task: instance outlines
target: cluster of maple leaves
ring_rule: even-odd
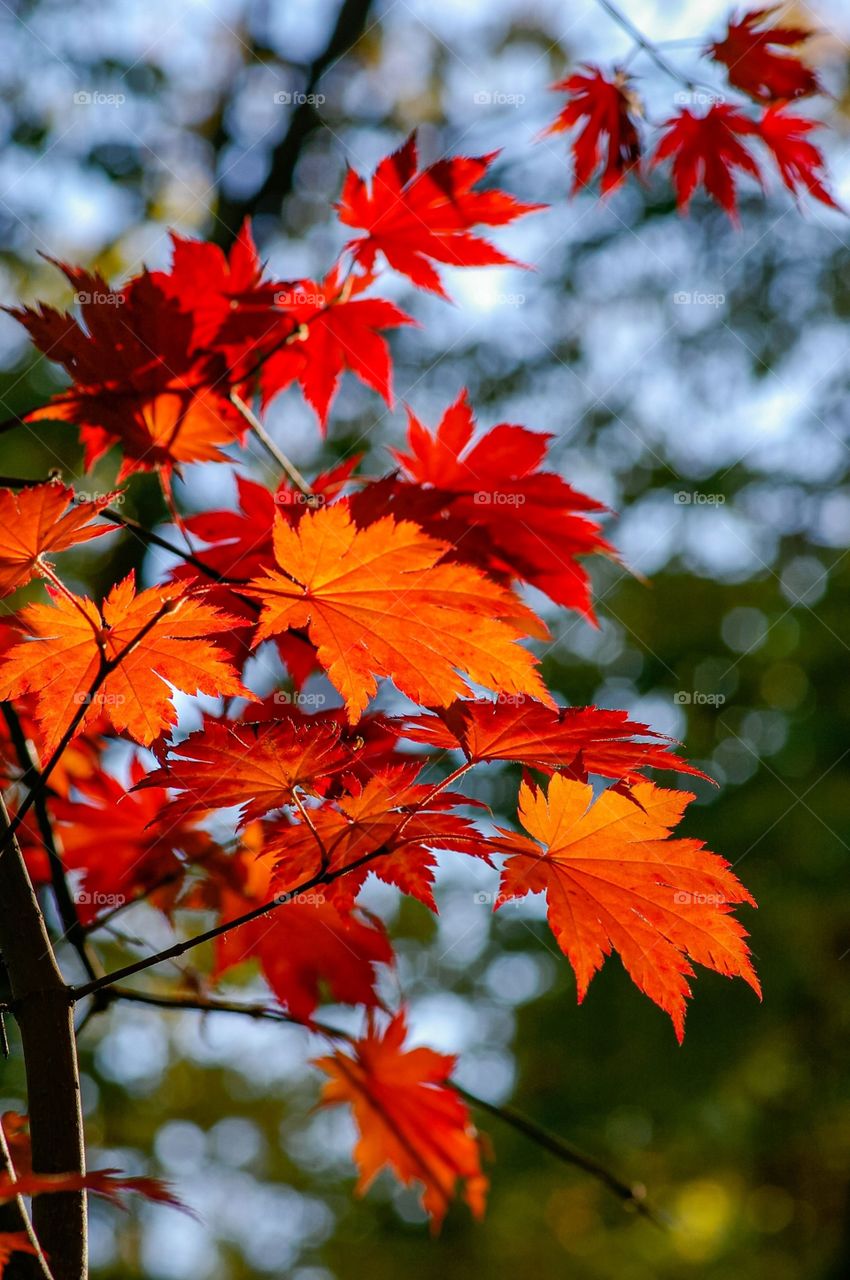
[[[737,221],[736,171],[763,182],[762,162],[754,144],[774,163],[785,186],[796,197],[806,193],[830,207],[839,208],[827,185],[824,157],[810,136],[820,124],[795,112],[793,104],[823,91],[817,75],[795,51],[812,37],[809,29],[781,24],[782,6],[767,6],[730,19],[724,38],[706,44],[702,53],[725,69],[729,87],[740,94],[740,102],[727,102],[723,94],[679,76],[665,59],[660,65],[688,89],[676,97],[693,99],[666,122],[649,163],[651,168],[670,160],[672,181],[678,206],[685,211],[699,185]],[[574,192],[588,185],[599,172],[603,195],[618,188],[629,174],[640,175],[644,152],[643,108],[633,78],[622,68],[607,74],[597,66],[589,65],[552,86],[569,98],[547,133],[575,132],[571,146],[574,169]]]
[[[670,1015],[680,1040],[694,962],[759,988],[734,905],[752,900],[723,858],[675,830],[692,795],[647,781],[649,768],[699,774],[662,737],[620,711],[557,705],[525,640],[548,634],[519,591],[528,586],[593,620],[585,556],[613,554],[600,528],[601,507],[544,466],[548,436],[511,423],[477,434],[469,397],[462,392],[434,428],[409,413],[406,441],[387,476],[364,476],[357,457],[299,487],[285,477],[274,491],[240,473],[235,508],[177,518],[168,579],[139,591],[131,574],[98,601],[74,592],[56,569],[56,555],[129,526],[112,494],[80,500],[59,479],[0,490],[0,594],[43,583],[44,591],[19,609],[10,600],[0,635],[0,698],[13,712],[0,737],[0,759],[13,825],[36,885],[56,879],[33,808],[41,795],[87,937],[123,908],[143,900],[183,930],[198,912],[220,923],[207,990],[246,959],[256,963],[288,1016],[311,1027],[322,997],[364,1008],[366,1029],[322,1059],[326,1104],[351,1103],[361,1133],[355,1153],[363,1187],[387,1164],[403,1182],[420,1182],[431,1219],[439,1225],[458,1183],[477,1214],[486,1192],[479,1142],[465,1103],[451,1085],[454,1058],[408,1044],[405,1010],[388,1010],[379,982],[394,953],[385,925],[359,903],[370,873],[435,911],[434,881],[440,852],[502,868],[494,905],[542,892],[553,934],[575,971],[579,999],[613,950],[637,986]],[[171,270],[141,273],[117,290],[83,270],[62,266],[81,302],[79,320],[48,306],[15,311],[38,347],[67,371],[69,385],[26,420],[74,424],[89,467],[115,445],[120,457],[117,485],[155,469],[169,495],[171,474],[190,463],[237,461],[254,412],[295,382],[324,428],[341,375],[347,370],[391,403],[391,363],[385,332],[411,319],[372,289],[384,268],[444,297],[439,268],[510,263],[477,229],[506,225],[538,208],[481,184],[494,157],[452,157],[421,168],[412,137],[367,180],[349,172],[337,208],[341,224],[357,232],[322,282],[268,280],[246,224],[230,252],[175,236]],[[488,829],[458,784],[471,769],[522,765],[516,827]],[[247,661],[274,648],[288,676],[262,698],[244,681]],[[219,698],[218,709],[187,737],[178,726],[174,692]],[[339,706],[310,712],[297,691],[318,674],[338,693]],[[136,745],[126,786],[107,764],[117,738]],[[382,680],[415,705],[390,715],[372,705]],[[37,755],[37,782],[11,727],[16,721]],[[5,1192],[22,1193],[27,1160]]]

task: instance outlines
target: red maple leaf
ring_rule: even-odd
[[[92,1170],[86,1173],[43,1173],[33,1171],[31,1145],[26,1116],[8,1110],[0,1118],[6,1144],[11,1160],[13,1177],[7,1168],[0,1170],[0,1203],[22,1196],[26,1197],[75,1191],[87,1190],[121,1205],[123,1192],[135,1192],[150,1200],[186,1210],[186,1206],[174,1195],[167,1183],[157,1178],[142,1176],[127,1176],[115,1169]]]
[[[488,1183],[481,1170],[479,1142],[463,1100],[447,1085],[457,1060],[424,1047],[404,1049],[407,1030],[405,1015],[399,1012],[381,1034],[371,1023],[365,1036],[352,1043],[349,1053],[340,1050],[315,1062],[331,1078],[323,1090],[321,1105],[351,1104],[360,1134],[353,1155],[359,1169],[358,1194],[364,1194],[379,1171],[388,1165],[405,1186],[417,1181],[423,1185],[423,1204],[438,1231],[459,1181],[462,1185],[466,1201],[477,1218],[483,1215]]]
[[[754,901],[721,857],[705,849],[700,840],[668,838],[693,794],[659,789],[647,781],[634,784],[633,800],[608,789],[593,802],[592,786],[554,774],[546,791],[523,782],[518,812],[529,837],[507,832],[492,847],[510,855],[503,869],[497,907],[534,891],[546,893],[550,927],[576,973],[579,1002],[584,998],[591,978],[615,949],[635,984],[670,1015],[680,1042],[684,1032],[685,1000],[691,993],[688,979],[694,976],[689,959],[728,976],[740,976],[760,995],[760,989],[745,942],[746,932],[731,913],[734,904]]]
[[[193,324],[193,345],[199,349],[242,347],[259,343],[266,334],[261,324],[264,320],[267,330],[272,319],[273,290],[278,286],[270,282],[262,283],[262,267],[252,235],[250,220],[246,218],[227,256],[216,244],[171,234],[173,252],[170,270],[153,272],[150,277],[164,295],[175,300],[182,311],[191,313]]]
[[[35,1246],[30,1240],[25,1231],[10,1232],[6,1231],[0,1231],[0,1279],[6,1274],[6,1267],[13,1253],[18,1252],[34,1255],[38,1254]]]
[[[219,447],[242,439],[247,425],[230,400],[231,385],[223,357],[196,348],[194,318],[146,272],[132,279],[121,290],[114,290],[99,276],[57,262],[73,286],[84,324],[48,306],[15,309],[9,312],[25,326],[37,347],[65,368],[72,380],[71,387],[24,417],[26,421],[61,420],[77,424],[84,446],[87,469],[114,444],[121,443],[123,457],[118,480],[132,473],[159,468],[167,475],[175,466],[196,461],[219,461],[225,457]]]
[[[687,210],[696,187],[701,182],[705,189],[729,215],[733,222],[737,222],[737,197],[733,169],[738,168],[761,182],[760,169],[754,157],[740,139],[758,135],[758,125],[731,105],[715,103],[704,116],[695,116],[688,108],[666,122],[666,132],[661,139],[653,159],[653,166],[672,157],[672,178],[678,204],[682,213]]]
[[[640,169],[641,145],[635,119],[638,103],[627,76],[619,71],[609,80],[597,66],[585,65],[586,74],[576,72],[552,86],[553,90],[567,93],[570,97],[559,115],[545,131],[546,136],[566,132],[583,123],[572,144],[574,171],[573,194],[590,183],[597,170],[602,167],[601,186],[602,194],[607,195],[618,187],[631,172]]]
[[[102,769],[90,779],[75,780],[76,797],[53,800],[51,808],[61,843],[63,865],[67,870],[81,873],[75,897],[79,918],[85,923],[143,893],[157,906],[167,910],[178,896],[188,864],[203,860],[215,848],[209,834],[173,813],[164,787],[128,791],[117,779]],[[131,789],[146,778],[143,764],[135,759],[130,768]],[[104,830],[109,832],[108,842],[104,842]]]
[[[327,899],[321,889],[314,889],[254,920],[229,931],[216,940],[214,975],[216,979],[244,961],[256,960],[278,1001],[297,1019],[308,1023],[325,989],[338,1002],[373,1006],[379,1003],[376,987],[378,965],[392,963],[393,952],[381,922],[358,911],[342,911]],[[244,882],[239,890],[222,884],[216,893],[221,921],[231,920],[270,900],[275,891],[272,875],[273,854],[263,849],[258,823],[246,832],[246,852],[238,856]]]
[[[483,238],[470,232],[475,225],[502,226],[545,206],[522,203],[501,190],[473,190],[486,175],[498,152],[472,158],[458,156],[442,159],[424,169],[419,170],[416,137],[413,133],[401,147],[379,163],[370,184],[349,168],[337,208],[340,220],[346,226],[365,229],[366,234],[350,240],[346,246],[360,265],[370,272],[379,252],[391,267],[409,278],[417,286],[447,298],[434,262],[457,267],[520,265]]]
[[[833,209],[841,208],[825,185],[825,160],[820,150],[807,136],[822,125],[818,122],[792,115],[783,104],[767,107],[758,126],[760,137],[771,151],[786,187],[796,196],[805,191]]]
[[[452,547],[447,558],[477,565],[499,580],[519,579],[534,585],[557,603],[574,608],[593,620],[590,579],[576,557],[595,553],[613,554],[613,548],[602,538],[599,525],[590,515],[603,512],[604,506],[569,486],[558,474],[540,469],[551,436],[511,424],[498,424],[473,444],[474,416],[466,391],[462,391],[456,402],[447,409],[436,431],[430,432],[410,410],[408,414],[408,452],[393,451],[401,469],[401,481],[380,483],[351,498],[352,511],[358,521],[372,520],[387,511],[416,521],[433,536],[448,540]]]
[[[166,788],[179,794],[169,804],[174,816],[200,815],[213,808],[240,807],[240,826],[291,803],[296,790],[312,795],[323,793],[336,775],[351,768],[356,755],[342,734],[339,722],[294,716],[276,720],[265,719],[249,723],[207,719],[203,727],[169,749],[167,764],[139,781],[142,787]]]
[[[797,57],[779,51],[806,42],[813,33],[804,27],[769,26],[772,17],[783,13],[783,6],[776,5],[752,10],[736,21],[730,21],[724,38],[708,45],[705,51],[715,60],[726,67],[730,84],[762,102],[785,101],[812,95],[821,89],[816,74]]]
[[[440,750],[461,749],[469,763],[499,760],[511,761],[550,773],[556,771],[585,782],[589,774],[609,777],[628,785],[641,781],[642,770],[650,768],[674,770],[705,778],[705,774],[671,751],[672,741],[643,724],[629,719],[626,711],[584,707],[549,707],[530,698],[458,701],[434,715],[407,716],[390,722],[402,736]]]
[[[415,322],[394,304],[382,298],[364,298],[359,296],[372,282],[370,276],[344,279],[336,267],[322,282],[304,280],[280,286],[277,293],[277,302],[292,325],[293,337],[267,358],[263,366],[260,379],[264,404],[296,380],[323,428],[343,372],[349,370],[391,405],[392,401],[390,351],[381,331]]]

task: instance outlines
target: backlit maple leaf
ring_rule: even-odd
[[[145,272],[114,291],[99,275],[57,263],[74,287],[83,323],[48,306],[10,311],[27,329],[36,346],[53,360],[63,365],[72,379],[71,387],[24,417],[26,421],[61,420],[77,424],[84,446],[87,469],[114,444],[121,443],[123,458],[118,480],[134,472],[159,468],[166,473],[182,463],[223,460],[220,446],[242,439],[247,425],[230,400],[230,385],[223,357],[196,349],[194,317],[170,296]]]
[[[257,639],[262,640],[294,628],[305,628],[329,677],[344,698],[351,722],[355,724],[377,689],[375,676],[390,677],[403,693],[429,706],[446,705],[467,688],[465,677],[491,689],[530,694],[549,701],[532,656],[516,642],[523,633],[540,633],[540,623],[512,593],[469,566],[442,562],[449,545],[427,536],[418,525],[386,517],[360,530],[355,526],[344,502],[304,515],[296,529],[277,519],[273,544],[280,571],[269,571],[245,590],[263,603]]]
[[[435,862],[432,850],[451,850],[489,860],[488,842],[469,820],[450,811],[456,807],[473,803],[468,797],[447,790],[435,793],[431,786],[413,781],[420,768],[419,762],[382,770],[364,784],[354,782],[347,793],[310,810],[309,818],[271,833],[267,846],[279,859],[274,870],[280,890],[290,889],[314,876],[321,865],[334,879],[325,892],[336,905],[350,908],[370,872],[436,911],[433,890]]]
[[[166,766],[146,776],[141,786],[166,787],[179,793],[169,806],[174,817],[202,813],[212,808],[241,807],[240,826],[290,803],[296,787],[312,794],[325,790],[331,777],[352,766],[356,754],[346,743],[337,724],[328,721],[312,723],[310,716],[252,723],[237,723],[207,719],[203,729],[194,733],[170,749]]]
[[[556,473],[540,469],[551,437],[513,424],[499,424],[473,442],[475,420],[467,392],[463,390],[433,433],[408,410],[408,451],[393,451],[403,479],[395,484],[379,484],[352,497],[352,509],[357,519],[387,511],[416,521],[431,534],[453,544],[448,558],[475,564],[498,579],[520,579],[538,588],[559,604],[577,609],[593,621],[590,578],[577,556],[614,553],[593,516],[604,511],[603,505],[572,488]]]
[[[511,761],[548,772],[558,772],[585,781],[589,773],[604,776],[629,784],[641,781],[641,772],[648,767],[675,770],[705,778],[705,774],[671,751],[672,740],[629,718],[625,711],[585,707],[549,707],[529,698],[459,701],[433,715],[402,717],[393,722],[401,735],[436,749],[461,749],[470,763],[497,760]]]
[[[113,495],[106,495],[100,500],[74,503],[74,491],[60,484],[46,483],[27,487],[16,492],[8,489],[0,489],[0,595],[6,595],[40,575],[39,560],[45,553],[54,553],[113,531],[111,526],[92,524]]]
[[[256,960],[278,1001],[297,1019],[308,1023],[325,991],[337,1002],[373,1006],[379,1003],[376,987],[379,965],[392,963],[393,951],[381,922],[358,911],[339,910],[318,887],[250,922],[228,931],[216,940],[214,974],[216,979],[245,961]],[[233,919],[270,900],[274,894],[273,855],[262,847],[262,837],[255,823],[246,834],[246,850],[238,858],[244,881],[240,888],[224,886],[216,893],[218,914],[222,921]]]
[[[646,781],[634,784],[631,799],[608,789],[594,802],[591,786],[555,774],[549,784],[548,793],[524,782],[520,790],[519,817],[531,838],[507,832],[492,846],[511,855],[503,867],[498,904],[536,892],[546,893],[549,925],[575,971],[579,1001],[584,999],[590,980],[612,950],[616,950],[634,983],[671,1016],[678,1040],[683,1038],[686,997],[690,997],[691,960],[727,976],[740,976],[760,995],[760,989],[745,942],[746,932],[730,911],[737,902],[756,904],[721,857],[705,849],[701,840],[668,838],[693,796],[686,792],[663,790]]]
[[[102,768],[93,778],[75,780],[75,796],[52,800],[50,810],[61,845],[63,866],[69,871],[80,873],[79,890],[74,894],[78,915],[85,924],[114,907],[146,893],[148,902],[167,910],[179,894],[187,866],[204,858],[214,847],[210,836],[190,821],[180,820],[168,806],[165,788],[131,789],[146,778],[143,764],[135,759],[130,766],[130,790]],[[104,831],[109,831],[109,840],[104,842]]]
[[[7,1111],[0,1118],[7,1149],[9,1153],[14,1177],[7,1168],[0,1169],[0,1203],[12,1200],[19,1196],[29,1197],[48,1194],[87,1190],[121,1205],[123,1192],[135,1192],[150,1200],[186,1210],[186,1206],[175,1196],[166,1182],[156,1178],[144,1176],[128,1176],[115,1169],[94,1170],[83,1174],[67,1172],[51,1173],[33,1172],[32,1155],[27,1118],[17,1112]]]
[[[392,406],[390,350],[381,331],[415,322],[399,308],[385,299],[359,296],[371,282],[370,277],[350,278],[344,287],[340,272],[336,268],[321,282],[303,280],[279,288],[275,300],[292,324],[294,336],[265,360],[260,378],[264,404],[296,380],[323,428],[344,370],[350,371]]]
[[[193,344],[196,349],[234,349],[244,356],[246,347],[259,347],[275,321],[271,312],[275,283],[261,283],[262,267],[253,239],[250,222],[246,218],[227,256],[216,244],[171,234],[173,253],[169,270],[150,273],[152,280],[162,293],[176,302],[182,311],[190,313],[193,321]]]
[[[679,208],[683,213],[687,210],[695,190],[700,183],[728,214],[733,222],[737,222],[737,196],[733,170],[737,168],[761,182],[760,169],[755,159],[741,139],[757,136],[758,128],[755,122],[728,104],[714,103],[704,116],[696,116],[686,108],[665,123],[666,130],[653,157],[653,166],[672,157],[672,179]]]
[[[822,126],[817,122],[793,115],[781,104],[767,108],[758,126],[760,137],[770,150],[786,187],[796,196],[803,192],[807,192],[831,208],[840,208],[825,185],[825,160],[820,150],[809,138],[809,134]]]
[[[584,72],[576,72],[553,85],[553,90],[568,94],[568,101],[558,116],[545,132],[549,135],[567,132],[579,125],[583,125],[572,143],[574,170],[573,194],[589,183],[602,165],[601,189],[604,196],[615,190],[632,171],[636,171],[640,165],[641,147],[635,120],[638,104],[628,78],[618,71],[611,80],[597,67],[587,65]]]
[[[819,92],[821,87],[815,73],[797,57],[780,51],[809,40],[813,32],[807,28],[770,25],[773,18],[783,13],[783,6],[777,5],[752,10],[729,24],[724,39],[707,45],[706,53],[726,67],[730,83],[756,99],[765,102],[793,100]]]
[[[423,1184],[422,1204],[430,1216],[434,1230],[438,1230],[460,1182],[466,1201],[477,1218],[483,1215],[488,1183],[481,1170],[479,1141],[465,1104],[448,1083],[457,1059],[424,1047],[404,1049],[407,1030],[404,1014],[397,1014],[382,1034],[371,1024],[366,1035],[353,1043],[349,1051],[337,1050],[334,1054],[318,1059],[315,1064],[331,1078],[322,1091],[321,1105],[351,1104],[359,1135],[353,1154],[359,1170],[357,1192],[363,1195],[382,1168],[389,1166],[403,1185]]]
[[[81,732],[103,714],[115,730],[146,746],[176,721],[171,686],[188,693],[251,697],[210,636],[227,630],[234,621],[198,598],[186,596],[180,583],[157,586],[136,594],[133,574],[111,589],[100,609],[88,598],[57,592],[51,604],[29,604],[20,615],[21,625],[31,638],[13,647],[0,661],[0,700],[16,698],[29,691],[36,695],[36,714],[44,736],[44,751],[50,754],[83,704],[87,708],[76,729]],[[104,661],[112,663],[121,655],[121,661],[89,696]]]
[[[486,175],[498,152],[472,158],[457,156],[442,159],[420,171],[416,139],[413,133],[400,148],[380,162],[369,184],[352,170],[348,170],[337,209],[342,224],[365,230],[366,234],[348,241],[347,247],[360,265],[370,272],[379,252],[393,269],[408,277],[416,286],[447,297],[434,262],[457,267],[475,267],[495,265],[520,265],[483,238],[470,232],[477,225],[502,226],[545,206],[523,203],[501,190],[475,191],[475,187]]]

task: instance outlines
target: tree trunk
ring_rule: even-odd
[[[9,982],[14,1014],[21,1036],[25,1064],[34,1171],[41,1173],[83,1173],[85,1168],[83,1132],[72,1006],[17,841],[0,854],[0,947]],[[42,1248],[47,1255],[54,1280],[85,1280],[87,1273],[85,1193],[62,1193],[39,1196],[33,1202],[33,1224]],[[17,1254],[7,1270],[8,1280],[41,1275],[37,1261]],[[5,805],[0,797],[0,835],[6,831],[9,820]]]

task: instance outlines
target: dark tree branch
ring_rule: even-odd
[[[39,787],[40,772],[13,703],[5,702],[0,705],[22,771],[21,786],[35,789],[34,809],[42,842],[47,855],[51,873],[51,882],[64,934],[76,951],[89,977],[94,980],[101,973],[87,945],[86,934],[81,924],[68,884],[63,863],[57,848],[44,790]]]
[[[295,171],[306,142],[322,124],[313,101],[323,76],[333,65],[353,48],[366,29],[373,0],[342,0],[334,28],[325,47],[309,67],[302,91],[303,97],[293,111],[288,129],[273,151],[267,176],[257,191],[244,200],[237,200],[220,193],[213,238],[224,247],[229,247],[245,217],[267,213],[280,216],[281,207],[292,190]]]
[[[70,997],[55,958],[48,933],[17,842],[13,837],[0,858],[0,946],[11,990],[10,1004],[21,1034],[25,1066],[34,1170],[40,1173],[85,1173],[85,1161],[76,1048]],[[35,1197],[31,1219],[38,1239],[49,1260],[55,1280],[86,1280],[86,1212],[84,1192],[66,1192]],[[32,1275],[43,1275],[36,1258],[23,1258],[15,1264],[22,1279],[28,1266]],[[8,834],[10,823],[5,804],[0,796],[0,826]]]

